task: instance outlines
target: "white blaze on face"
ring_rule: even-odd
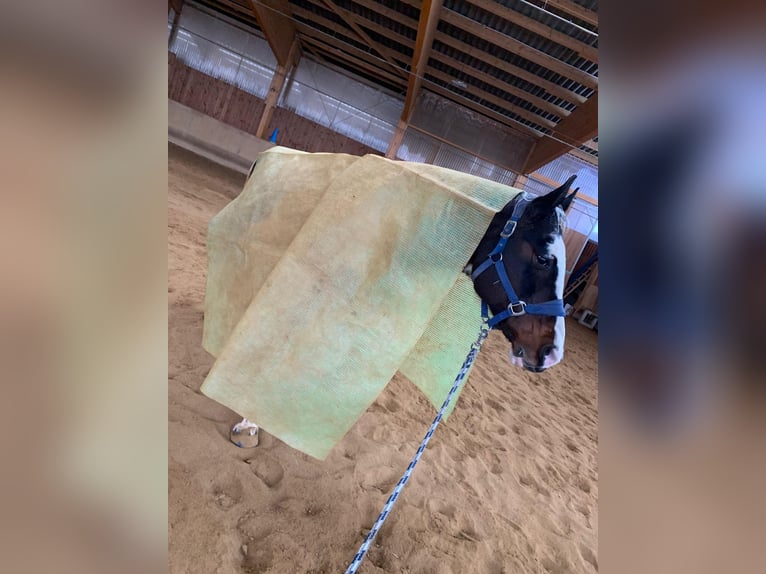
[[[548,255],[556,257],[558,275],[556,279],[555,292],[557,298],[563,299],[564,283],[566,275],[566,255],[565,246],[562,235],[554,236],[554,241],[549,246]],[[554,350],[545,358],[543,367],[548,368],[560,362],[563,358],[564,353],[565,331],[565,317],[557,317],[556,321],[554,337]],[[563,209],[557,207],[556,209],[561,225],[562,233],[566,219]]]

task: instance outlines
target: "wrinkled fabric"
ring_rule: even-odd
[[[480,327],[480,301],[462,270],[495,215],[519,190],[473,176],[429,165],[393,161],[373,155],[358,157],[341,154],[310,154],[278,147],[262,153],[242,193],[209,222],[208,234],[208,265],[203,346],[217,358],[201,389],[204,394],[251,420],[292,447],[323,460],[399,370],[424,393],[435,407],[440,407]]]

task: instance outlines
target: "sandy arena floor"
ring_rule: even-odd
[[[207,222],[240,191],[244,177],[170,145],[168,206],[169,265],[169,571],[173,574],[285,573],[342,573],[410,459],[435,413],[420,392],[399,374],[323,463],[300,453],[262,431],[260,447],[243,450],[228,442],[229,429],[239,416],[198,392],[214,360],[201,347],[206,262],[205,237]],[[569,320],[565,362],[546,373],[531,374],[512,367],[507,360],[507,343],[499,333],[491,333],[453,415],[439,428],[359,572],[363,573],[461,574],[590,573],[597,570],[597,335]]]

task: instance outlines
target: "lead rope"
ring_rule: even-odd
[[[389,497],[372,528],[368,533],[355,556],[344,574],[355,574],[364,558],[370,546],[389,514],[401,491],[409,479],[411,474],[440,422],[449,404],[465,378],[489,333],[487,314],[485,308],[482,308],[482,325],[479,336],[472,346],[444,402],[421,443],[415,455]]]

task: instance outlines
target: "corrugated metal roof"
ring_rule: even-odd
[[[578,102],[591,97],[596,90],[579,82],[575,73],[572,79],[543,65],[547,56],[597,80],[599,63],[588,60],[573,49],[465,0],[444,0],[437,30],[453,39],[450,45],[435,39],[428,67],[436,73],[446,74],[466,83],[468,90],[461,90],[425,71],[427,80],[470,99],[514,121],[542,133],[550,133],[545,121],[556,123],[575,110]],[[392,53],[403,70],[409,70],[417,34],[420,0],[328,0],[352,14],[369,38]],[[534,27],[540,24],[585,46],[598,48],[598,26],[581,20],[544,0],[497,0],[497,4],[529,20],[525,25]],[[344,19],[321,0],[289,0],[288,8],[294,11],[287,16],[341,42],[340,47],[346,45],[362,50],[380,60],[380,68],[391,70],[377,50],[356,34]],[[491,42],[445,20],[445,15],[457,14],[546,55],[534,62],[513,52],[511,42]],[[204,4],[242,22],[257,28],[256,18],[248,15],[249,3],[242,0],[198,0]],[[376,75],[362,66],[355,66],[352,54],[349,59],[333,58],[335,64],[374,80]],[[598,10],[598,0],[571,0],[578,6],[594,12]],[[520,116],[519,112],[539,115],[541,124]],[[580,149],[596,158],[599,152],[583,144]],[[390,82],[379,78],[378,82],[390,88]],[[557,115],[551,105],[561,109]],[[460,25],[461,19],[449,19]]]

